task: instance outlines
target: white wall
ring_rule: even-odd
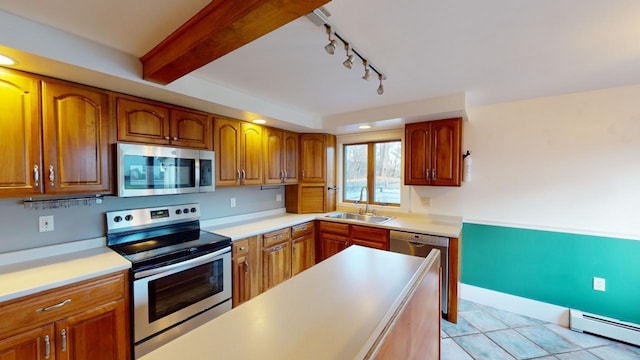
[[[464,123],[464,150],[472,150],[472,181],[459,188],[411,187],[411,211],[450,215],[462,215],[466,221],[547,229],[627,238],[640,239],[640,85],[603,90],[490,105],[467,109],[469,121]],[[430,198],[430,207],[425,207],[416,199],[421,196]]]

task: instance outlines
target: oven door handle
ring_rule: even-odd
[[[169,271],[176,269],[193,267],[204,264],[211,261],[214,258],[218,257],[223,254],[230,251],[230,246],[211,253],[191,259],[181,262],[169,265],[163,267],[146,270],[134,273],[134,279],[138,279],[150,276]]]

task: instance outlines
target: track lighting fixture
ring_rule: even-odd
[[[348,43],[345,43],[345,47],[347,58],[343,63],[343,64],[347,69],[351,69],[352,68],[353,60],[354,55],[350,54],[349,53],[350,48]]]
[[[328,35],[329,42],[324,48],[327,53],[331,55],[335,54],[336,45],[336,41],[335,39],[331,39],[331,35],[332,31],[331,30],[331,26],[325,24],[326,31]]]
[[[384,88],[382,84],[383,76],[383,74],[379,74],[378,79],[379,77],[379,87],[377,88],[377,92],[380,96],[381,95],[384,93]]]
[[[324,46],[325,51],[329,54],[333,55],[336,49],[337,39],[343,43],[346,53],[347,58],[343,61],[343,65],[348,69],[352,68],[354,61],[354,57],[357,56],[362,62],[364,70],[362,78],[364,80],[369,80],[372,71],[378,75],[379,85],[377,93],[381,95],[384,93],[384,88],[382,84],[382,80],[387,80],[387,75],[376,67],[358,50],[350,42],[346,40],[345,36],[335,29],[335,27],[331,25],[327,18],[330,14],[322,7],[315,10],[307,16],[315,24],[319,26],[324,25],[328,37],[329,43]],[[332,40],[332,34],[334,38]]]

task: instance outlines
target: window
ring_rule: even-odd
[[[401,140],[394,141],[376,142],[344,145],[343,161],[344,165],[343,178],[343,201],[348,202],[369,201],[370,204],[393,205],[400,205]]]

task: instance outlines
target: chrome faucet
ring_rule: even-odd
[[[360,196],[358,203],[362,203],[363,199],[363,192],[365,192],[366,190],[367,195],[365,208],[364,209],[364,213],[363,213],[361,208],[359,213],[367,215],[369,214],[369,201],[368,188],[367,186],[363,186],[361,189]]]

